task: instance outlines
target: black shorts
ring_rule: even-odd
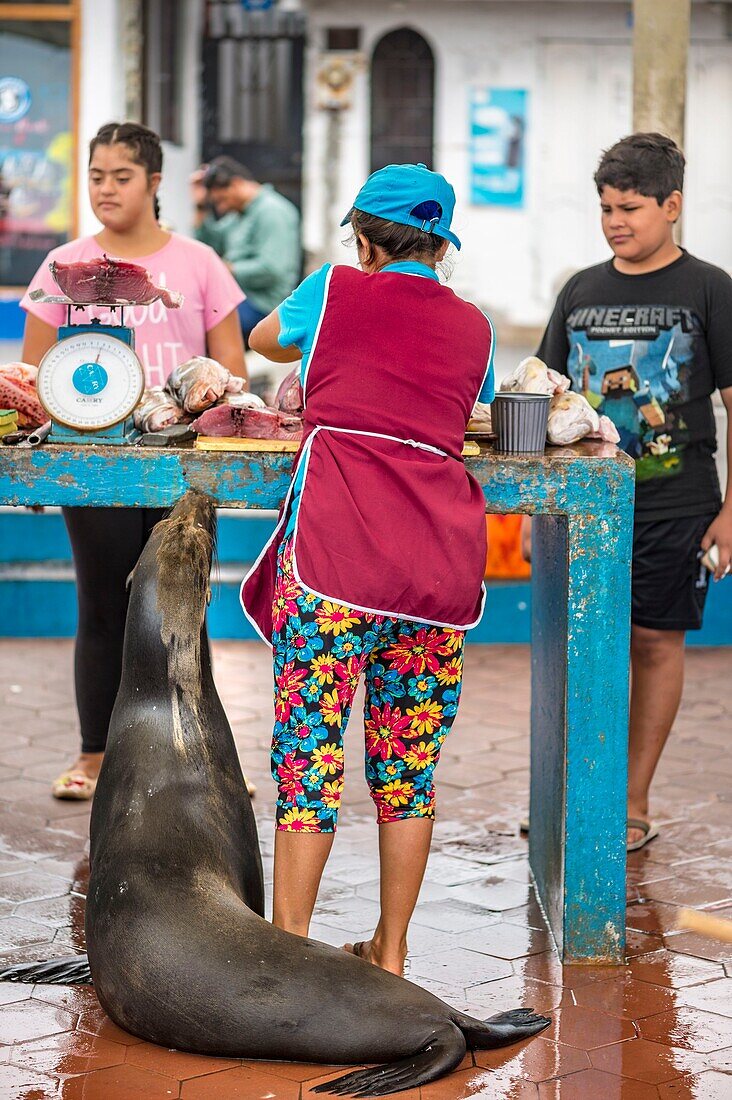
[[[705,532],[718,513],[714,511],[705,515],[636,522],[634,526],[632,574],[632,623],[650,629],[683,631],[700,629],[710,576],[700,560],[700,544]]]

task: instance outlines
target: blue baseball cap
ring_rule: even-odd
[[[449,229],[455,205],[455,194],[453,188],[441,174],[431,171],[423,163],[415,164],[389,165],[371,174],[360,190],[351,208],[400,224],[408,225],[448,240],[459,250],[461,246],[460,239]],[[350,222],[351,210],[340,223],[343,227]]]

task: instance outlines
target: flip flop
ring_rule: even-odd
[[[627,852],[633,852],[641,849],[653,839],[659,835],[659,828],[651,822],[636,818],[629,818],[627,821],[627,829],[639,829],[644,835],[637,840],[627,844],[626,848]]]
[[[659,835],[659,828],[651,822],[633,818],[627,820],[627,828],[635,828],[642,831],[644,835],[639,839],[627,845],[626,851],[631,852],[639,850]],[[523,835],[528,835],[530,826],[529,818],[524,818],[519,823],[519,832]]]
[[[72,771],[63,773],[52,783],[51,792],[54,798],[64,800],[76,800],[83,801],[92,799],[96,790],[97,780],[81,772]]]

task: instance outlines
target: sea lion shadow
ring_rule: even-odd
[[[150,1042],[199,1054],[331,1064],[383,1063],[316,1086],[315,1092],[378,1097],[426,1083],[457,1067],[468,1049],[491,1049],[531,1037],[551,1023],[528,1008],[503,1013],[484,1022],[462,1014],[423,989],[340,949],[279,930],[264,919],[264,887],[257,829],[231,729],[214,684],[205,617],[216,530],[214,503],[200,493],[188,492],[153,532],[132,574],[121,681],[91,815],[90,878],[85,917],[87,956],[11,968],[0,974],[0,980],[93,982],[102,1007],[117,1025]]]

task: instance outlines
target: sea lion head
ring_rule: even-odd
[[[207,602],[210,598],[210,575],[215,545],[216,523],[215,509],[211,499],[199,492],[193,490],[186,493],[175,506],[169,516],[155,527],[152,538],[155,548],[157,607],[162,617],[162,634],[180,637],[191,632],[199,633],[203,622]]]
[[[183,747],[183,730],[191,719],[196,725],[203,673],[202,662],[208,667],[205,614],[210,592],[210,576],[215,546],[216,518],[213,502],[201,492],[189,491],[175,506],[169,516],[157,524],[132,574],[126,638],[136,636],[140,641],[139,649],[147,662],[164,661],[167,668],[167,681],[176,714],[180,714],[180,723],[176,723],[176,743]]]

